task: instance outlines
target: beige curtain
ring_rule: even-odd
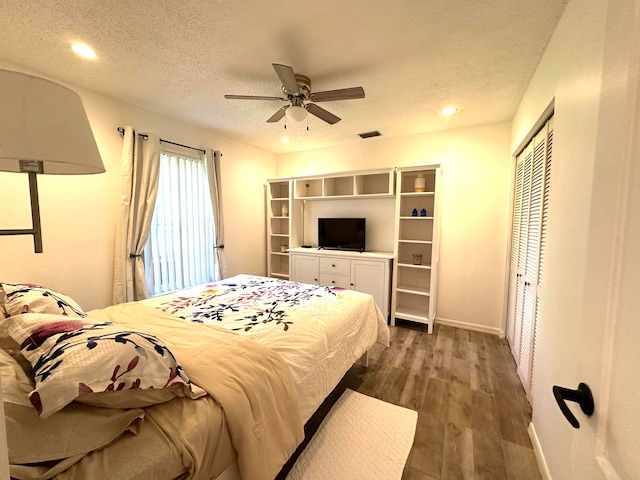
[[[116,233],[113,300],[114,304],[147,298],[147,291],[144,262],[142,256],[147,239],[156,201],[159,175],[160,139],[156,134],[138,135],[132,127],[128,126],[125,129],[122,154],[120,207]]]
[[[214,280],[219,280],[227,277],[227,268],[224,253],[224,228],[220,174],[221,169],[220,164],[221,155],[220,151],[208,150],[206,157],[206,168],[213,211],[215,226],[215,249],[217,260],[217,278]]]

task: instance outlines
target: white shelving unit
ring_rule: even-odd
[[[352,172],[345,172],[320,176],[298,177],[294,179],[294,198],[304,200],[333,199],[374,198],[385,198],[394,196],[394,168],[387,169]]]
[[[276,278],[289,279],[290,274],[289,259],[289,247],[297,244],[298,238],[296,231],[296,226],[292,220],[293,215],[298,214],[298,205],[292,201],[292,179],[269,179],[267,185],[267,267],[268,275]]]
[[[439,192],[438,185],[441,173],[440,165],[397,167],[396,182],[396,205],[394,243],[394,257],[391,324],[395,325],[396,319],[408,320],[428,325],[428,332],[432,334],[436,313],[436,303],[439,251]],[[416,180],[419,176],[424,179],[424,188],[416,188]]]
[[[399,319],[426,324],[432,334],[436,314],[439,249],[440,164],[415,166],[329,174],[325,175],[270,179],[267,186],[267,259],[269,276],[311,283],[332,285],[371,293],[383,312],[389,311],[392,326]],[[394,228],[394,252],[366,252],[356,255],[331,252],[320,252],[302,248],[303,208],[307,201],[395,198]],[[389,309],[389,282],[391,286],[391,304]],[[416,178],[421,188],[416,189]],[[420,260],[414,260],[414,255],[420,256]],[[283,213],[283,206],[289,213]]]

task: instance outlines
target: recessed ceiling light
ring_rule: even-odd
[[[81,56],[85,58],[91,59],[96,58],[96,53],[92,48],[85,44],[78,43],[74,43],[71,47],[74,52]]]
[[[290,138],[288,137],[282,137],[281,140],[282,143],[288,143],[290,142]]]
[[[441,113],[446,116],[451,115],[457,112],[457,108],[453,106],[449,106],[442,109]]]

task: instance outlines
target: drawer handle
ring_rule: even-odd
[[[333,265],[331,266],[335,268],[337,266],[335,264],[331,264]]]
[[[332,284],[335,284],[335,281],[332,280]]]

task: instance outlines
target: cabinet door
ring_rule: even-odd
[[[388,276],[386,269],[388,262],[384,260],[379,261],[371,260],[351,260],[351,289],[372,295],[383,315],[387,318],[389,313],[389,286],[387,282]]]
[[[311,284],[318,284],[318,256],[301,255],[291,254],[292,268],[292,280],[294,281]]]

